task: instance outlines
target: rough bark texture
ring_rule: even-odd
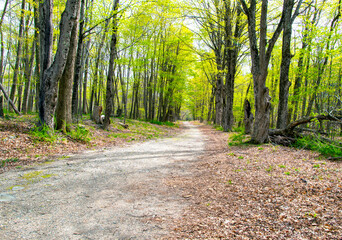
[[[39,50],[40,55],[39,56],[40,60],[39,95],[38,108],[39,112],[40,124],[45,124],[45,109],[44,105],[46,88],[50,88],[44,80],[44,75],[46,71],[51,65],[52,54],[53,40],[53,25],[52,21],[53,7],[53,0],[46,0],[39,3],[39,26],[40,24],[39,31],[40,41],[39,46],[40,52]],[[51,123],[51,128],[53,128],[53,123]],[[35,20],[37,20],[37,16],[35,16]]]
[[[60,22],[60,36],[57,50],[54,62],[43,74],[43,78],[41,79],[40,102],[40,118],[41,124],[46,124],[49,128],[53,129],[54,125],[54,121],[53,117],[54,115],[57,102],[57,97],[58,83],[61,78],[63,74],[68,57],[71,39],[72,29],[76,25],[78,17],[80,6],[80,0],[68,0]],[[43,53],[42,55],[43,59],[42,60],[46,59]]]
[[[120,0],[114,0],[114,5],[113,10],[115,15],[113,19],[112,35],[110,47],[110,54],[109,67],[107,79],[106,96],[106,105],[105,114],[104,125],[104,129],[107,129],[110,123],[110,118],[113,113],[114,109],[113,110],[114,90],[114,61],[117,55],[117,51],[116,47],[117,43],[117,23],[118,19],[116,18],[119,1]]]
[[[0,95],[0,117],[3,118],[4,117],[3,104],[3,97],[4,96]]]
[[[78,103],[79,101],[78,96],[79,86],[81,82],[82,73],[81,75],[81,73],[83,60],[82,57],[84,51],[83,46],[83,42],[84,38],[83,34],[84,22],[85,21],[84,16],[85,1],[81,0],[80,20],[79,27],[78,43],[76,56],[75,67],[72,95],[72,115],[74,119],[77,119],[78,111]]]
[[[39,102],[40,82],[40,74],[41,70],[40,68],[41,64],[40,59],[40,50],[41,50],[40,46],[40,42],[39,25],[40,25],[39,20],[39,0],[35,0],[34,9],[34,18],[35,34],[34,32],[35,40],[34,38],[35,43],[35,47],[36,51],[35,50],[36,58],[35,71],[34,75],[35,79],[35,92],[36,90],[35,99],[35,106],[37,112],[39,108]],[[31,107],[31,111],[32,109],[34,107]]]
[[[241,10],[239,6],[237,7],[236,12],[236,16],[234,16],[235,9],[231,10],[230,1],[225,2],[225,58],[226,72],[225,93],[223,97],[224,99],[222,126],[225,131],[231,131],[234,123],[233,107],[234,101],[234,88],[235,78],[238,60],[238,55],[240,48],[237,42],[240,39],[242,32],[240,20]],[[234,18],[236,19],[234,31],[232,24]]]
[[[247,100],[249,99],[245,99],[244,106],[244,120],[245,132],[246,134],[250,134],[252,131],[254,117],[253,114],[251,110],[251,106],[249,101]]]
[[[260,21],[259,48],[257,43],[256,20],[256,14],[257,0],[250,0],[250,6],[249,8],[244,0],[240,0],[245,14],[247,15],[248,23],[248,35],[250,44],[252,65],[252,71],[254,86],[255,110],[255,121],[251,141],[257,143],[263,143],[268,141],[268,132],[270,121],[270,110],[271,106],[270,101],[269,91],[266,86],[267,70],[273,48],[282,30],[283,26],[284,17],[282,16],[272,37],[267,42],[267,16],[268,0],[262,0]]]
[[[62,76],[60,80],[59,86],[58,101],[56,111],[56,119],[57,129],[62,129],[60,130],[66,131],[67,126],[72,123],[72,116],[71,112],[72,108],[72,87],[74,75],[75,65],[75,61],[77,48],[78,18],[76,21],[72,29],[69,51],[65,68]]]
[[[277,128],[282,128],[286,127],[288,119],[288,100],[289,90],[291,83],[289,80],[289,72],[292,55],[291,57],[291,40],[292,26],[291,21],[292,11],[294,4],[294,0],[284,0],[284,28],[283,32],[282,51],[282,58],[280,74],[279,89],[279,102],[278,109]]]

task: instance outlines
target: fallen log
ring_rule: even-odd
[[[7,100],[10,104],[14,111],[19,115],[20,115],[20,113],[16,107],[15,106],[11,99],[9,98],[6,92],[1,83],[0,84],[0,89],[2,90],[3,94]]]
[[[118,122],[118,124],[126,129],[130,126],[127,124],[123,124],[125,123]]]
[[[284,129],[270,129],[269,131],[269,135],[272,136],[278,135],[289,136],[294,136],[299,135],[294,132],[294,131],[297,126],[311,122],[317,119],[317,120],[322,121],[326,120],[333,121],[337,121],[341,123],[342,123],[342,116],[333,116],[329,114],[325,115],[320,115],[309,117],[303,118],[295,121],[291,123]]]
[[[307,129],[295,128],[303,124],[305,124],[311,122],[315,120],[323,121],[327,120],[328,121],[337,121],[341,123],[342,123],[342,116],[333,116],[329,114],[327,115],[319,115],[305,118],[297,120],[291,123],[284,129],[270,129],[269,132],[269,141],[272,143],[287,146],[289,146],[295,143],[296,139],[304,136],[304,135],[300,133],[307,132],[311,132],[317,134],[321,134],[320,132],[315,130]],[[333,144],[337,144],[341,147],[342,143],[333,141],[320,135],[315,135],[322,141],[324,141]]]

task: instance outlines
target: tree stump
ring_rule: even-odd
[[[103,124],[103,120],[101,116],[102,110],[103,110],[102,106],[94,106],[92,113],[92,118],[95,122],[97,124]]]

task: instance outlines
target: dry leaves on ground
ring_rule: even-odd
[[[101,126],[94,123],[90,119],[82,121],[82,126],[89,130],[91,135],[89,142],[79,141],[71,138],[71,137],[61,133],[56,132],[56,139],[53,143],[37,140],[30,132],[34,127],[37,120],[36,116],[24,115],[8,120],[4,120],[0,119],[0,173],[15,168],[21,168],[22,166],[34,163],[48,161],[85,150],[93,150],[107,147],[120,146],[157,137],[169,136],[178,132],[180,129],[161,126],[145,122],[130,120],[130,127],[126,130],[116,123],[121,120],[115,119],[107,131],[103,130]]]
[[[194,170],[192,176],[173,178],[168,181],[169,188],[182,190],[182,196],[189,202],[189,207],[184,213],[182,218],[174,220],[168,224],[173,231],[171,238],[187,239],[342,239],[342,203],[341,162],[329,162],[315,153],[305,150],[300,150],[279,146],[266,145],[258,146],[242,146],[228,147],[227,140],[229,134],[216,131],[206,126],[201,126],[204,135],[209,136],[208,145],[204,155],[193,167]]]

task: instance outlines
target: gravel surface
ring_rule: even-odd
[[[148,239],[161,238],[168,235],[168,229],[161,219],[170,218],[178,218],[182,211],[187,205],[186,200],[177,192],[170,192],[164,183],[164,179],[171,176],[187,176],[190,172],[191,163],[198,160],[199,155],[203,152],[205,140],[196,126],[184,122],[184,132],[176,137],[137,144],[126,147],[85,153],[54,162],[50,162],[4,173],[0,175],[0,239]]]

